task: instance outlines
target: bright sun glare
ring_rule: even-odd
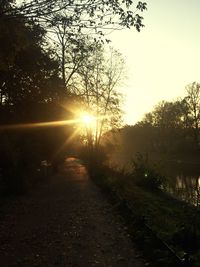
[[[82,117],[82,119],[83,123],[87,125],[88,126],[92,125],[95,121],[95,117],[89,114],[84,114]]]

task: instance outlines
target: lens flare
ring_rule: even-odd
[[[95,117],[89,114],[85,114],[83,115],[82,116],[82,122],[87,126],[91,126],[95,121],[96,120]]]
[[[75,124],[79,122],[79,120],[74,120],[75,119],[71,120],[67,120],[57,121],[44,122],[30,123],[10,124],[4,125],[0,125],[0,130],[6,130],[29,129],[33,128],[48,127],[55,127],[62,126],[66,125]]]

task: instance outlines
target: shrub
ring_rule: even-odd
[[[93,146],[89,147],[90,146],[85,146],[80,150],[79,157],[84,161],[87,166],[89,172],[92,178],[94,176],[99,177],[97,176],[101,177],[103,175],[105,166],[104,165],[106,164],[104,164],[107,158],[106,154],[103,147],[101,146],[96,146],[98,147]]]
[[[154,190],[156,189],[160,189],[164,186],[165,182],[165,177],[162,175],[157,171],[157,167],[155,166],[150,165],[147,155],[143,155],[139,153],[138,153],[135,158],[132,162],[133,170],[131,174],[131,175],[134,179],[135,183],[140,186],[142,186],[148,189]]]

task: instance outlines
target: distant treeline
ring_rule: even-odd
[[[169,159],[184,157],[188,157],[198,158],[195,156],[199,155],[200,141],[199,129],[200,123],[200,83],[195,82],[186,86],[186,95],[184,98],[171,102],[163,101],[156,105],[152,111],[146,114],[142,120],[132,126],[127,125],[118,131],[108,133],[105,139],[111,155],[114,162],[121,162],[122,165],[129,163],[136,153],[146,153],[157,158],[161,156]]]

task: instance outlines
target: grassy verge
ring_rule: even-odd
[[[160,190],[149,189],[142,186],[138,186],[133,177],[120,173],[115,172],[106,168],[96,168],[93,174],[95,181],[107,192],[112,195],[115,200],[118,204],[128,226],[129,232],[134,240],[143,251],[147,258],[152,262],[154,266],[199,266],[200,258],[200,212],[197,208],[175,199]]]

